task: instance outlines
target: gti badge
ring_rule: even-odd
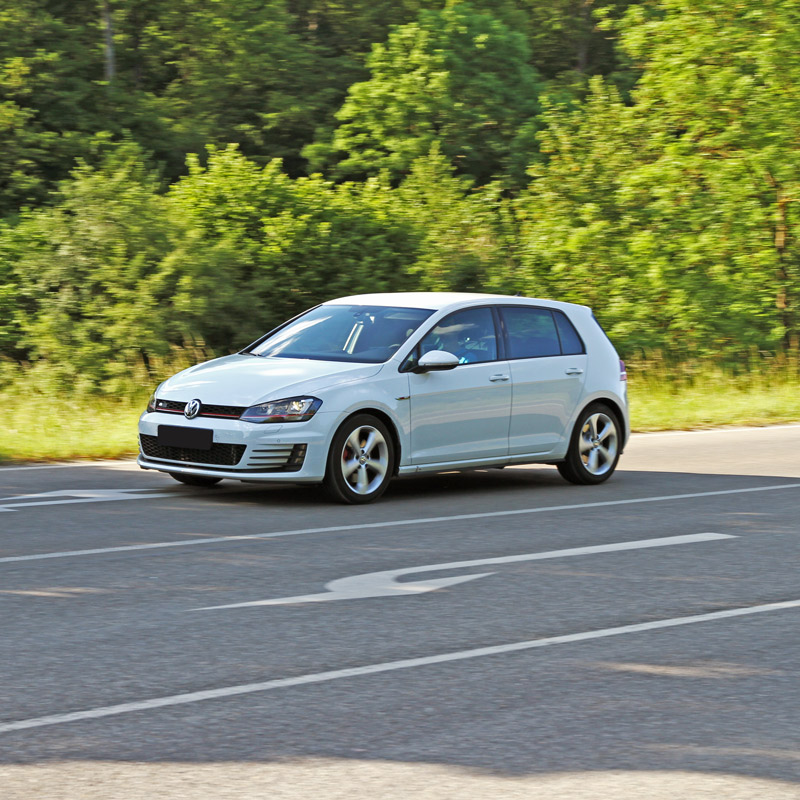
[[[199,399],[194,399],[187,403],[184,410],[184,414],[187,419],[192,419],[196,417],[199,413],[201,408],[201,403]]]

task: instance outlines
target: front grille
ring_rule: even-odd
[[[210,405],[202,404],[200,412],[198,416],[203,417],[212,417],[239,418],[246,409],[246,407],[240,407],[217,405]]]
[[[208,450],[159,445],[156,436],[141,434],[140,439],[142,451],[146,457],[160,460],[226,466],[234,466],[238,464],[244,453],[247,446],[243,445],[221,443],[216,443]]]
[[[198,416],[203,417],[226,418],[238,419],[247,407],[241,407],[207,404],[201,404],[201,408]],[[154,411],[158,412],[176,414],[182,414],[187,403],[185,402],[158,399],[156,403]]]
[[[184,402],[178,402],[158,399],[156,402],[154,411],[158,412],[171,413],[183,413],[186,403]]]

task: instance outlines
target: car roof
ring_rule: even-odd
[[[524,305],[535,304],[553,307],[569,307],[576,308],[575,304],[558,301],[535,298],[484,293],[446,292],[399,292],[397,293],[378,293],[349,296],[326,301],[325,305],[353,305],[384,306],[438,310],[481,302]]]

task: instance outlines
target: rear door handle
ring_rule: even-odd
[[[493,375],[488,379],[492,382],[506,381],[509,380],[510,375],[498,374]]]
[[[570,367],[565,370],[566,374],[569,375],[579,375],[583,373],[583,369],[582,369],[575,367]]]

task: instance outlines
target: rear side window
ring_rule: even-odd
[[[561,350],[563,355],[575,355],[584,353],[584,346],[582,341],[576,330],[565,314],[555,309],[553,313],[561,343]]]
[[[549,309],[520,307],[503,307],[501,311],[505,324],[508,342],[507,358],[513,359],[560,355],[561,351],[558,333],[553,315]]]

